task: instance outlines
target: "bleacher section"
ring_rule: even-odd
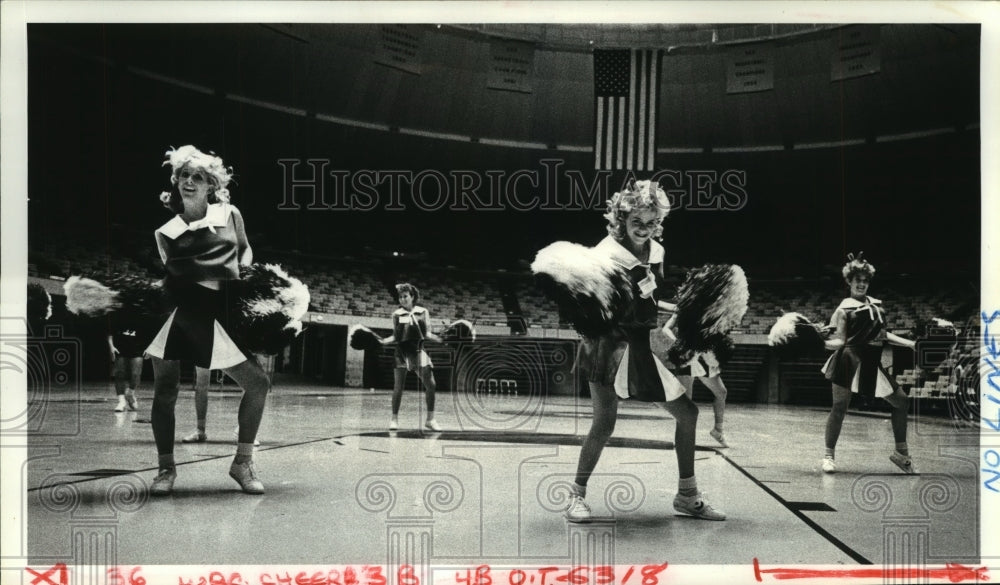
[[[388,319],[396,306],[391,290],[393,282],[411,282],[422,290],[421,303],[430,309],[435,331],[457,318],[465,318],[481,326],[493,326],[501,335],[511,318],[520,318],[528,325],[528,336],[549,337],[555,332],[572,340],[571,326],[560,321],[556,307],[535,285],[531,274],[464,270],[415,264],[401,269],[399,263],[378,258],[334,258],[261,248],[255,248],[255,260],[280,264],[309,287],[312,299],[310,310],[315,313]],[[152,280],[163,277],[157,252],[146,234],[117,233],[104,242],[87,242],[66,234],[31,244],[29,251],[29,276],[64,278],[77,274],[96,278],[122,272],[145,275]],[[819,371],[822,359],[777,362],[759,338],[741,343],[723,374],[732,402],[776,400],[783,403],[817,405],[829,404],[829,384]],[[824,324],[846,292],[838,279],[821,281],[800,279],[777,281],[751,281],[748,312],[734,334],[765,336],[781,313],[794,310]],[[978,314],[958,325],[966,332],[947,357],[930,369],[911,368],[891,373],[909,395],[928,405],[958,402],[971,403],[978,401]],[[872,293],[885,300],[890,330],[911,338],[910,329],[932,317],[950,317],[965,303],[977,301],[968,285],[885,277],[885,285],[876,280]],[[518,315],[505,313],[502,295],[515,295]],[[685,270],[668,266],[667,273],[675,284],[682,280]],[[708,390],[696,384],[696,399],[712,400]],[[768,388],[769,375],[776,377]]]
[[[310,287],[314,311],[347,315],[389,317],[395,305],[385,274],[395,282],[411,282],[421,289],[424,303],[435,317],[448,320],[462,318],[489,325],[506,325],[508,316],[503,309],[498,278],[505,278],[516,295],[527,326],[535,328],[569,328],[559,318],[555,304],[544,296],[527,274],[477,272],[422,266],[413,269],[389,270],[377,260],[353,260],[262,250],[256,250],[256,261],[279,263]],[[36,276],[100,275],[126,271],[160,279],[158,254],[149,241],[122,237],[117,248],[108,243],[96,245],[50,239],[32,246],[29,252],[29,275]],[[846,292],[839,279],[821,282],[803,280],[751,281],[748,311],[735,334],[766,334],[782,312],[797,311],[820,323],[825,323]],[[951,315],[971,294],[959,284],[916,282],[881,286],[877,280],[873,287],[874,296],[885,300],[890,330],[904,332],[929,318]],[[684,269],[672,265],[665,270],[676,281],[683,277]]]

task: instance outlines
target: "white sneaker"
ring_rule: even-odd
[[[569,505],[564,513],[564,517],[570,522],[577,523],[589,523],[592,518],[592,513],[591,509],[584,499],[578,495],[572,494]]]
[[[398,429],[399,425],[397,419],[393,418],[392,418],[389,424],[389,430],[393,431]]]
[[[159,470],[149,489],[149,494],[156,496],[164,496],[169,495],[172,491],[174,482],[177,476],[176,468],[168,468]]]
[[[181,439],[182,443],[202,443],[207,441],[207,436],[205,432],[199,430],[195,430],[195,431]]]
[[[130,411],[134,412],[138,410],[138,402],[136,397],[133,391],[130,390],[125,392],[125,397],[128,409]]]
[[[729,446],[725,439],[722,430],[717,430],[713,428],[709,433],[711,437],[715,439],[723,448],[728,448]]]
[[[251,460],[244,463],[239,463],[233,462],[230,467],[229,474],[241,487],[244,492],[250,494],[259,495],[265,492],[264,487],[258,476],[254,462]]]
[[[822,461],[822,469],[824,473],[832,474],[836,472],[836,467],[835,460],[831,457],[825,457]]]
[[[917,472],[914,466],[911,458],[907,455],[903,455],[897,451],[894,451],[890,456],[890,460],[905,473],[910,474],[916,474]]]
[[[431,419],[426,422],[425,427],[430,430],[435,432],[439,432],[442,430],[439,424],[435,420]]]
[[[673,505],[676,511],[689,515],[707,520],[722,521],[726,519],[726,513],[716,510],[704,500],[701,494],[693,496],[685,496],[677,494],[674,500]]]
[[[114,412],[124,412],[127,407],[126,399],[124,395],[119,395],[118,398],[117,404],[114,408]]]

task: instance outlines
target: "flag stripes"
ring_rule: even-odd
[[[659,50],[594,50],[595,92],[595,135],[594,152],[596,169],[652,170],[655,165],[656,141],[656,118],[658,102],[661,54]]]

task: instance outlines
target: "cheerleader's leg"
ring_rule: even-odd
[[[426,399],[426,403],[429,419],[433,421],[433,414],[435,410],[435,400],[436,382],[434,377],[432,368],[429,366],[423,366],[418,371],[418,376],[424,387]]]
[[[179,362],[175,360],[165,360],[155,357],[151,357],[154,374],[154,394],[151,415],[151,422],[158,453],[162,459],[166,456],[172,457],[174,449],[175,417],[174,412],[179,390]]]
[[[825,441],[828,456],[832,459],[834,450],[838,441],[844,419],[845,419],[851,396],[851,391],[847,388],[833,383],[832,388],[832,407],[826,424]]]
[[[427,411],[425,427],[432,431],[440,431],[441,429],[435,419],[435,400],[436,382],[433,373],[432,366],[427,365],[419,368],[417,373],[420,380],[424,387],[426,401]]]
[[[612,386],[608,384],[600,384],[592,381],[589,385],[592,399],[593,411],[592,425],[581,449],[575,481],[578,487],[585,488],[593,471],[597,464],[604,448],[615,429],[618,409],[618,399]]]
[[[906,456],[907,452],[907,435],[908,413],[909,400],[906,394],[900,389],[896,388],[893,393],[884,398],[892,406],[891,415],[891,423],[893,431],[894,439],[897,444],[897,449]]]
[[[394,383],[392,399],[392,413],[393,421],[395,421],[401,407],[401,403],[407,370],[405,367],[396,367],[394,370]]]
[[[252,445],[256,437],[263,415],[267,394],[270,388],[270,382],[266,374],[255,359],[248,359],[237,365],[224,370],[244,391],[238,414],[239,426],[238,443]]]
[[[665,403],[664,407],[676,420],[675,437],[675,451],[678,463],[679,477],[682,479],[694,477],[695,438],[698,414],[698,409],[694,402],[686,394]]]
[[[720,435],[723,427],[725,407],[728,391],[720,375],[712,377],[704,377],[700,379],[713,394],[714,428]]]
[[[211,381],[211,370],[197,366],[194,367],[195,380],[194,385],[195,399],[196,421],[196,430],[192,433],[182,438],[182,442],[187,443],[198,443],[207,441],[206,425],[207,421],[208,395],[209,388]]]

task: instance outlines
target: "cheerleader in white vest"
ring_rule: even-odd
[[[156,242],[167,272],[164,287],[177,306],[145,352],[152,358],[155,380],[151,419],[159,457],[159,471],[149,491],[154,495],[170,495],[177,474],[174,459],[175,407],[179,389],[179,360],[189,360],[201,368],[223,370],[245,390],[239,408],[239,433],[236,456],[228,472],[246,493],[261,494],[265,491],[253,463],[254,442],[262,417],[269,384],[268,378],[256,361],[234,343],[227,329],[228,283],[240,279],[240,266],[249,266],[253,259],[240,211],[229,203],[228,185],[233,175],[220,158],[189,145],[167,152],[167,163],[172,167],[171,182],[175,188],[161,195],[162,202],[178,215],[155,231]]]
[[[396,344],[394,360],[394,389],[392,399],[392,414],[389,427],[393,431],[399,428],[398,416],[401,405],[407,372],[414,372],[424,387],[427,411],[425,428],[432,431],[442,430],[435,418],[435,396],[436,384],[433,373],[433,365],[423,346],[425,339],[440,342],[440,338],[430,331],[429,310],[416,304],[419,300],[420,293],[416,286],[408,283],[396,284],[396,290],[400,307],[392,314],[393,335],[381,340],[382,345]]]
[[[593,407],[593,423],[581,449],[573,491],[565,516],[570,522],[589,522],[592,512],[585,500],[587,483],[615,427],[619,399],[629,399],[662,404],[676,421],[674,448],[679,472],[678,492],[673,503],[676,511],[707,520],[724,520],[726,516],[705,502],[699,492],[694,472],[695,437],[698,408],[686,394],[683,387],[650,348],[650,335],[657,327],[658,309],[673,310],[673,305],[656,299],[667,296],[663,282],[664,248],[654,240],[662,235],[662,222],[671,208],[664,191],[650,181],[640,181],[609,199],[606,215],[608,235],[593,249],[596,253],[605,254],[627,272],[633,289],[633,302],[627,313],[608,334],[583,338],[574,368],[588,380]]]

